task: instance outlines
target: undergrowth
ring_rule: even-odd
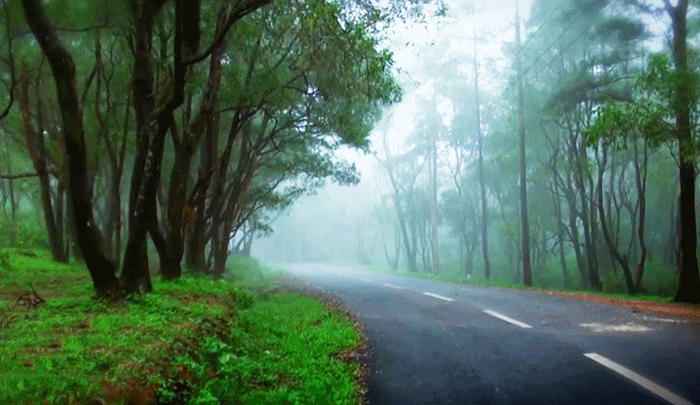
[[[328,309],[321,303],[297,294],[274,294],[257,295],[229,282],[190,277],[173,282],[154,281],[154,293],[129,299],[124,305],[111,305],[95,300],[87,270],[80,264],[56,264],[44,250],[0,249],[0,404],[77,404],[103,401],[108,403],[209,404],[229,403],[340,404],[358,404],[357,389],[358,365],[344,360],[343,354],[359,344],[360,338],[353,326],[342,314]],[[33,295],[45,302],[30,300]]]

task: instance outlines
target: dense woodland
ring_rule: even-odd
[[[295,1],[282,3],[260,0],[208,3],[197,0],[108,2],[2,1],[2,81],[0,131],[3,147],[2,199],[3,243],[16,246],[43,244],[59,262],[76,256],[85,262],[100,297],[151,291],[148,240],[157,251],[160,275],[168,280],[180,277],[183,268],[219,277],[224,273],[232,238],[239,237],[249,244],[255,235],[271,231],[266,217],[329,178],[346,185],[358,181],[354,167],[332,157],[340,144],[364,149],[368,133],[383,107],[399,98],[400,92],[390,73],[391,55],[379,47],[376,32],[394,10],[400,16],[416,12],[407,4],[383,10],[368,2]],[[30,225],[42,217],[45,227]]]
[[[534,1],[526,22],[513,9],[512,42],[505,47],[509,68],[499,73],[505,86],[493,86],[493,69],[479,57],[485,32],[467,32],[473,41],[459,58],[426,52],[423,58],[459,78],[449,81],[433,80],[430,94],[424,94],[413,132],[399,148],[385,136],[392,119],[390,107],[401,95],[391,53],[383,47],[384,30],[397,20],[420,19],[427,8],[412,2],[243,0],[206,3],[196,0],[108,2],[1,1],[0,112],[1,167],[2,243],[17,246],[47,246],[58,262],[80,257],[87,265],[99,296],[150,291],[149,243],[157,254],[162,278],[178,279],[184,270],[221,277],[230,251],[249,252],[254,239],[273,233],[275,215],[301,196],[317,191],[329,179],[346,186],[359,182],[356,168],[334,156],[339,147],[348,146],[373,153],[387,181],[371,221],[357,220],[357,256],[363,263],[379,256],[394,269],[438,273],[451,270],[475,279],[496,279],[532,285],[671,295],[680,301],[700,303],[695,202],[700,84],[697,42],[700,32],[700,5],[686,0],[586,0]],[[368,142],[371,131],[380,136],[372,145]]]

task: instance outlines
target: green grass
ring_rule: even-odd
[[[321,303],[297,294],[276,294],[268,280],[267,293],[258,296],[230,282],[191,277],[167,283],[154,279],[154,293],[128,300],[123,306],[111,305],[91,299],[93,292],[87,271],[82,265],[53,263],[45,251],[2,249],[0,255],[0,403],[26,404],[43,403],[88,403],[90,398],[99,397],[111,403],[124,403],[129,395],[155,399],[163,403],[216,404],[221,403],[354,404],[359,402],[357,384],[360,367],[344,355],[360,344],[361,338],[352,325],[341,313],[328,309]],[[46,301],[35,308],[19,305],[16,298],[32,288]],[[267,275],[263,267],[250,271],[261,276],[253,283],[261,288]],[[238,258],[233,267],[240,270],[255,264]]]

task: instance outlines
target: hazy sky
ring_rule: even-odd
[[[439,18],[428,18],[425,23],[415,23],[394,27],[384,45],[393,51],[397,76],[404,89],[403,101],[389,109],[371,137],[376,149],[382,142],[382,132],[386,132],[389,143],[395,154],[402,147],[405,139],[413,130],[413,121],[418,112],[419,98],[433,98],[434,84],[466,77],[469,81],[473,80],[473,48],[472,1],[446,0],[449,9],[448,16]],[[355,187],[343,187],[329,185],[315,196],[303,198],[295,203],[289,212],[284,214],[273,226],[277,235],[297,234],[299,238],[309,238],[310,245],[326,245],[330,234],[351,233],[357,221],[371,221],[371,215],[379,204],[380,194],[386,195],[389,185],[384,173],[373,156],[346,149],[340,151],[339,156],[356,164],[361,173],[361,183]],[[480,81],[485,89],[491,88],[494,93],[511,75],[509,56],[504,54],[504,45],[514,42],[515,0],[477,0],[475,4],[477,37],[479,41]],[[521,20],[527,21],[531,0],[520,0]],[[451,114],[451,105],[437,103],[443,111],[444,119],[449,121]],[[458,65],[457,70],[440,67],[447,62]],[[263,247],[266,242],[262,241],[257,246]]]
[[[472,19],[472,0],[446,0],[449,10],[447,17],[428,18],[426,23],[415,23],[394,27],[386,44],[393,51],[397,75],[404,89],[402,102],[392,107],[385,115],[386,122],[381,123],[371,138],[374,144],[381,143],[380,131],[385,131],[391,148],[398,151],[406,137],[413,131],[413,120],[417,113],[418,98],[429,97],[434,92],[433,85],[436,81],[449,81],[457,76],[472,77],[473,45],[473,19],[476,23],[480,64],[481,85],[486,88],[490,87],[494,90],[504,84],[511,74],[509,60],[503,49],[506,44],[514,41],[515,0],[477,0],[475,4],[476,16]],[[363,175],[361,188],[350,192],[362,196],[372,189],[384,186],[380,176],[376,172],[376,159],[354,151],[342,151],[341,156],[356,163]],[[439,66],[449,60],[463,62],[464,69],[457,71],[446,71]],[[526,21],[529,15],[531,0],[520,0],[521,20]],[[444,105],[443,113],[448,121],[451,114],[449,105]]]

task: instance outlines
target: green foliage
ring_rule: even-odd
[[[678,283],[677,268],[656,260],[651,260],[646,263],[644,277],[641,289],[643,293],[665,297],[674,297],[677,291]]]
[[[668,57],[664,54],[655,54],[650,57],[646,70],[637,76],[634,87],[634,98],[631,102],[623,101],[609,101],[599,107],[595,119],[589,128],[584,132],[589,146],[601,144],[612,146],[618,149],[628,149],[630,141],[639,138],[645,139],[652,147],[657,147],[666,142],[675,140],[674,125],[674,104],[679,99],[676,95],[679,81],[683,82],[683,87],[687,92],[684,96],[694,104],[698,101],[699,81],[697,72],[689,72],[681,76],[674,70]]]
[[[250,282],[254,283],[262,281],[266,279],[265,269],[258,260],[246,257],[242,255],[233,255],[228,258],[227,263],[228,270],[225,275],[232,281],[239,282]]]
[[[127,393],[129,387],[151,384],[160,400],[191,404],[244,403],[356,403],[357,365],[345,362],[337,356],[359,343],[359,335],[342,314],[327,310],[321,303],[296,295],[274,295],[262,301],[228,282],[189,277],[173,282],[156,282],[156,294],[135,297],[121,306],[91,299],[89,278],[84,267],[52,263],[46,251],[0,250],[0,351],[0,402],[17,404],[86,402],[90,397],[102,397],[107,386]],[[34,308],[16,305],[17,296],[26,292],[30,283],[46,302]]]
[[[16,243],[14,246],[21,248],[36,249],[41,249],[48,248],[48,244],[46,232],[43,223],[39,224],[34,222],[22,221],[16,224]]]
[[[658,97],[660,102],[664,103],[671,110],[677,108],[676,103],[685,103],[691,105],[696,105],[699,99],[700,93],[700,73],[695,69],[691,69],[687,71],[679,71],[675,69],[667,55],[662,53],[657,53],[650,56],[646,70],[641,76],[639,80],[639,88]],[[678,94],[680,88],[682,93]]]
[[[237,322],[229,322],[230,333],[226,336],[206,336],[194,352],[177,357],[171,366],[171,374],[184,370],[190,375],[186,391],[191,393],[184,397],[176,379],[170,379],[167,384],[160,392],[161,399],[180,399],[181,403],[196,404],[240,403],[248,404],[269,403],[304,404],[314,403],[345,404],[356,403],[353,380],[346,377],[358,374],[357,366],[340,361],[337,356],[360,341],[351,324],[344,320],[340,314],[330,312],[317,302],[297,295],[278,295],[258,304],[241,315]]]
[[[400,268],[398,272],[392,271],[387,265],[371,265],[366,268],[371,271],[395,274],[417,278],[481,286],[539,291],[543,289],[548,290],[589,294],[591,292],[581,288],[578,276],[575,272],[575,259],[567,256],[567,263],[573,285],[568,288],[564,288],[559,263],[551,260],[545,268],[538,268],[533,270],[534,287],[530,288],[525,287],[520,283],[515,283],[504,278],[493,277],[490,281],[476,275],[470,278],[465,277],[461,270],[458,262],[447,263],[441,267],[439,274],[429,273],[413,273]],[[633,296],[628,295],[620,274],[615,275],[611,272],[602,272],[603,291],[595,292],[596,295],[617,299],[631,299],[655,302],[667,302],[675,295],[677,279],[674,269],[666,265],[652,261],[648,261],[641,293]]]
[[[8,272],[12,272],[14,271],[14,267],[10,262],[11,254],[10,250],[6,249],[0,249],[0,269],[1,269]]]

